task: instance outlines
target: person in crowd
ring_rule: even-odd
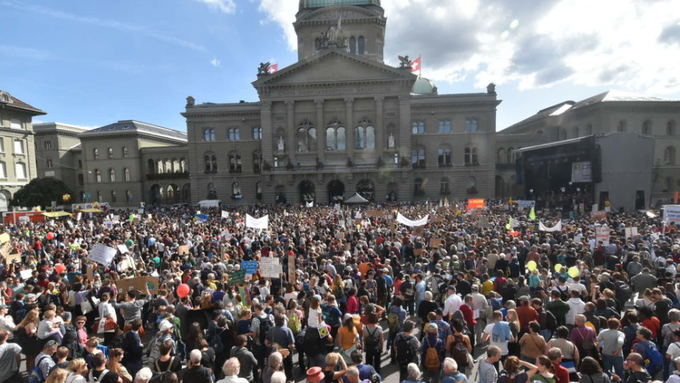
[[[588,356],[583,359],[580,366],[579,371],[581,377],[579,383],[610,383],[611,381],[609,376],[605,373],[597,360],[593,358]]]
[[[613,382],[620,382],[622,381],[626,383],[648,382],[653,379],[644,367],[644,360],[642,356],[637,353],[633,352],[629,354],[624,362],[624,368],[628,371],[627,377],[622,377],[614,374],[610,377]]]
[[[187,382],[198,383],[212,383],[212,371],[209,369],[201,365],[201,361],[203,356],[200,350],[194,349],[190,353],[186,371],[184,373],[183,381]]]
[[[545,340],[539,332],[540,327],[537,321],[531,321],[528,325],[529,331],[523,335],[519,342],[520,350],[520,354],[523,360],[534,365],[538,357],[546,352],[548,348]]]
[[[402,383],[421,383],[421,371],[416,363],[409,363],[407,366],[407,373],[405,379],[399,381]],[[348,375],[353,373],[351,366],[349,371],[348,369]]]
[[[495,365],[500,361],[502,356],[501,349],[497,346],[489,346],[486,352],[486,357],[479,360],[479,367],[478,365],[479,373],[479,383],[496,383],[498,378],[498,373],[497,369]]]
[[[239,377],[240,364],[238,358],[232,357],[225,362],[222,368],[224,376],[224,378],[216,382],[218,383],[250,383],[247,379]],[[267,383],[271,383],[271,381]]]
[[[88,382],[113,383],[119,383],[119,375],[115,372],[107,369],[106,366],[107,359],[106,355],[102,352],[98,352],[93,355],[92,361],[92,367],[88,374]]]
[[[21,363],[21,355],[22,349],[17,343],[8,343],[9,333],[5,329],[0,329],[0,367],[0,381],[11,383],[22,383],[23,379],[20,374],[19,368]]]
[[[88,374],[88,368],[87,364],[84,359],[80,358],[73,358],[69,363],[67,369],[69,370],[69,374],[67,378],[67,383],[86,383]]]

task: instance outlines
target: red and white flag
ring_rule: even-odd
[[[273,64],[269,66],[268,73],[271,74],[272,74],[278,71],[278,64]]]
[[[421,57],[419,57],[411,63],[412,72],[416,72],[421,70]]]

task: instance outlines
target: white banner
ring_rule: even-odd
[[[539,231],[550,232],[560,232],[562,229],[562,223],[560,220],[555,226],[551,227],[546,227],[543,223],[539,221]]]
[[[663,208],[664,209],[663,216],[663,221],[669,224],[672,223],[680,224],[680,205],[664,205]]]
[[[246,214],[246,227],[257,229],[267,230],[268,226],[269,218],[268,220],[268,215],[266,215],[260,218],[255,218],[251,216],[248,214]]]
[[[91,251],[88,258],[93,261],[101,264],[108,267],[112,260],[117,253],[117,249],[106,246],[102,244],[97,244]]]
[[[426,225],[428,221],[429,215],[426,215],[425,217],[415,221],[409,219],[405,217],[400,213],[398,213],[396,221],[407,226],[414,227],[420,226],[424,226]]]

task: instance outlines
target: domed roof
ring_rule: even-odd
[[[306,8],[317,8],[329,6],[348,5],[374,5],[381,6],[381,0],[300,0],[299,6],[299,10],[302,10]]]
[[[437,94],[437,88],[434,83],[428,79],[423,77],[419,77],[414,84],[412,90],[412,94],[420,94],[424,95],[431,94]]]

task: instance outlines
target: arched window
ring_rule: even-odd
[[[356,38],[352,36],[349,40],[349,45],[350,53],[356,54],[355,53],[357,52],[356,47]]]
[[[664,164],[669,165],[674,165],[675,163],[675,148],[671,146],[670,146],[665,149],[664,154]]]
[[[468,191],[472,191],[475,187],[476,189],[476,178],[473,176],[469,176],[467,179],[467,187]]]
[[[117,202],[117,198],[116,191],[111,191],[111,202]]]
[[[368,120],[362,120],[359,124],[359,126],[355,127],[355,148],[360,150],[365,149],[371,150],[375,149],[375,129]]]
[[[506,162],[505,150],[502,148],[500,148],[497,152],[497,161],[495,161],[499,164],[502,164]]]
[[[236,197],[239,196],[240,198],[241,194],[241,190],[240,186],[238,182],[233,182],[232,185],[232,196]]]
[[[474,118],[470,118],[466,119],[465,131],[468,132],[477,132],[478,130],[478,120]]]
[[[573,137],[575,138],[580,137],[579,127],[577,126],[573,128]]]
[[[259,151],[255,151],[252,156],[253,162],[253,171],[256,173],[260,173],[262,169],[262,164],[263,162],[262,157],[262,153]]]
[[[229,171],[232,172],[241,172],[242,170],[242,160],[240,154],[233,152],[229,154],[229,165],[230,163]]]
[[[438,149],[438,163],[440,167],[443,166],[451,166],[452,164],[452,151],[450,147],[443,147]]]
[[[114,157],[114,153],[113,148],[109,147],[107,150],[107,152],[108,158],[112,158]]]
[[[425,132],[425,122],[423,121],[416,121],[412,123],[412,134],[424,134]]]
[[[78,174],[78,184],[82,186],[83,184],[84,186],[84,178],[83,174]]]
[[[181,158],[180,161],[180,172],[182,173],[186,173],[187,171],[186,164],[186,160],[185,158]]]
[[[363,36],[359,36],[358,41],[357,53],[361,55],[363,55],[365,52],[365,40]]]
[[[204,166],[205,172],[213,172],[211,173],[217,172],[217,159],[216,155],[209,153],[204,155]]]
[[[326,130],[326,150],[337,150],[336,128],[332,127],[328,127]]]
[[[464,156],[465,164],[467,165],[471,165],[478,164],[477,149],[477,148],[473,146],[469,146],[465,148]]]
[[[98,159],[99,157],[99,151],[96,147],[93,151],[93,153],[94,159]]]
[[[240,133],[239,128],[230,128],[228,131],[228,139],[231,141],[240,140]]]
[[[156,159],[156,168],[158,173],[160,174],[164,173],[164,168],[163,163],[160,159]]]
[[[585,135],[592,135],[593,133],[593,131],[592,124],[587,124],[586,127]]]
[[[53,163],[51,158],[47,158],[46,161],[46,166],[47,168],[51,168],[53,167]]]
[[[109,169],[109,176],[110,182],[116,182],[116,174],[114,169]]]
[[[672,136],[676,135],[676,123],[674,120],[670,120],[667,124],[667,135]]]
[[[261,140],[262,138],[262,128],[258,127],[254,127],[253,129],[252,127],[252,136],[253,140]]]
[[[147,162],[147,173],[149,174],[153,174],[156,172],[155,161],[152,159],[148,159]]]
[[[445,195],[450,193],[449,179],[447,177],[443,177],[440,181],[440,194]]]
[[[653,134],[652,133],[652,122],[649,120],[647,120],[643,122],[642,129],[642,134],[649,135]]]
[[[507,149],[507,163],[514,163],[513,152],[514,149],[512,147]]]
[[[627,122],[624,120],[620,120],[617,125],[617,132],[626,132],[627,128]]]
[[[124,178],[126,182],[130,182],[131,180],[131,176],[130,169],[128,168],[124,168]]]
[[[124,146],[122,149],[122,154],[123,158],[127,158],[129,153],[128,150],[128,148]]]
[[[426,163],[425,150],[424,148],[414,148],[411,152],[412,166],[415,168],[424,168],[426,167]]]
[[[27,179],[28,177],[27,178],[26,164],[25,164],[21,162],[17,162],[15,165],[15,170],[17,179]]]
[[[215,129],[213,128],[208,128],[204,129],[204,140],[207,141],[215,141],[216,137]]]
[[[297,134],[297,152],[308,152],[316,150],[316,137],[317,139],[316,129],[310,121],[305,121],[298,127]]]
[[[449,120],[440,120],[439,123],[439,133],[450,133],[452,132],[451,121]]]
[[[100,183],[102,182],[102,175],[100,170],[99,169],[95,169],[95,182]]]

